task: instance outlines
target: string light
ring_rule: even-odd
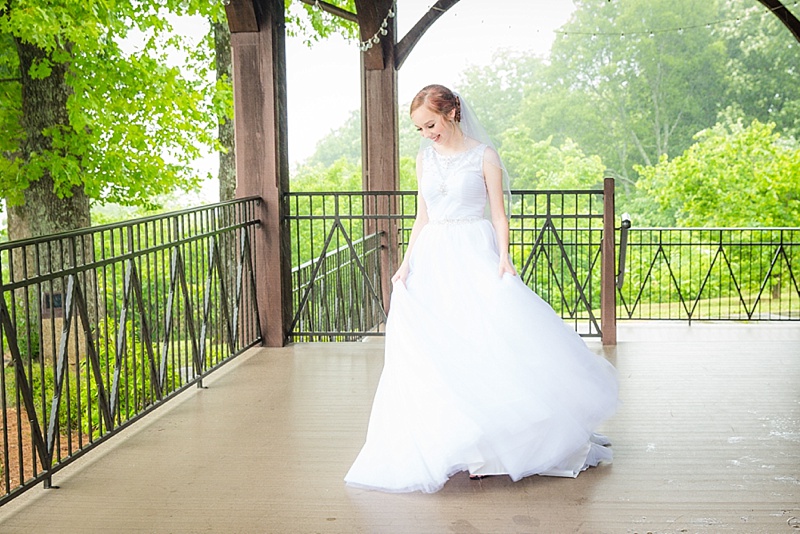
[[[374,46],[380,43],[381,36],[386,36],[388,33],[388,28],[389,22],[395,15],[396,4],[394,1],[389,9],[387,14],[384,18],[379,28],[371,38],[360,42],[359,45],[361,51],[365,52],[369,50]]]
[[[598,36],[616,36],[623,40],[628,36],[646,35],[652,39],[656,34],[677,33],[682,36],[685,30],[689,30],[704,27],[709,30],[714,26],[732,22],[739,24],[744,20],[757,16],[763,17],[774,14],[775,9],[771,8],[765,11],[754,12],[745,16],[738,16],[734,18],[719,20],[691,26],[684,26],[675,28],[661,29],[650,29],[641,31],[621,32],[601,32],[596,29],[592,31],[583,32],[572,30],[555,32],[565,38],[569,37],[568,33],[572,35],[590,36],[592,40],[596,40]],[[795,1],[792,6],[797,6],[799,2]],[[785,8],[788,3],[784,3]]]

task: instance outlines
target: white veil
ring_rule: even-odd
[[[461,130],[464,135],[490,147],[494,152],[498,154],[498,160],[502,173],[502,185],[504,196],[504,207],[506,218],[510,218],[511,201],[510,178],[506,169],[493,142],[483,126],[482,126],[473,110],[459,93],[452,91],[459,101],[461,119],[459,125]],[[420,152],[433,145],[433,141],[427,138],[423,138],[420,145]],[[491,214],[488,202],[484,213],[485,217],[490,218]]]

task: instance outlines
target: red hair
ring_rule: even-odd
[[[421,91],[419,91],[412,101],[410,108],[410,113],[412,113],[421,106],[426,105],[433,111],[445,117],[453,110],[455,110],[454,122],[459,123],[461,120],[461,108],[459,98],[449,88],[436,84],[425,86]]]

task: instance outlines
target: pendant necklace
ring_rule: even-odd
[[[448,156],[443,156],[437,153],[435,155],[436,164],[439,171],[440,177],[438,188],[439,193],[443,196],[447,196],[448,192],[448,182],[452,174],[451,168],[455,159],[456,155]]]
[[[447,196],[449,189],[448,182],[457,167],[458,156],[462,155],[464,152],[459,152],[449,155],[441,155],[434,147],[434,159],[440,175],[440,178],[438,186],[438,192],[443,196]],[[466,138],[465,135],[462,139],[462,143],[466,143]]]

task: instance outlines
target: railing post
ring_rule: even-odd
[[[396,212],[397,206],[395,197],[387,194],[379,206],[379,213],[388,215],[385,220],[379,221],[378,229],[382,234],[380,237],[381,246],[379,267],[380,271],[381,289],[383,310],[388,313],[392,288],[391,278],[399,265],[401,258],[398,258],[399,250],[399,238],[397,228],[397,221],[388,217]]]
[[[616,322],[616,282],[615,277],[616,273],[615,264],[615,205],[614,201],[615,189],[614,179],[606,177],[604,181],[603,237],[602,241],[601,278],[601,335],[603,345],[616,345],[617,341]]]

